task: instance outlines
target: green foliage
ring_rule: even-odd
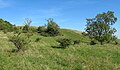
[[[116,46],[118,44],[118,40],[116,36],[113,36],[112,39],[113,43],[114,41]]]
[[[37,32],[41,35],[46,37],[50,35],[45,31],[47,30],[46,26],[39,26],[37,30]]]
[[[63,39],[58,39],[57,42],[60,43],[60,47],[63,48],[70,47],[68,46],[72,44],[71,39],[67,39],[65,38]]]
[[[104,44],[102,43],[106,41],[109,42],[111,40],[113,35],[116,31],[116,29],[115,28],[111,28],[111,25],[116,24],[114,23],[118,20],[117,19],[114,15],[114,12],[108,11],[106,14],[105,12],[102,14],[98,14],[95,18],[89,19],[87,19],[87,26],[86,24],[87,28],[86,26],[86,31],[91,39],[95,39],[101,43],[102,44]]]
[[[90,45],[96,45],[97,43],[97,41],[93,40],[90,42]]]
[[[28,44],[30,41],[28,35],[23,35],[23,36],[19,33],[20,34],[15,34],[11,36],[11,35],[8,36],[9,40],[9,41],[13,43],[17,49],[18,50],[14,50],[17,52],[21,50],[23,50],[24,46]]]
[[[36,38],[35,42],[39,42],[41,39],[42,38]]]
[[[13,25],[9,22],[2,19],[0,19],[0,30],[3,30],[6,34],[6,32],[10,32],[13,31]]]
[[[27,25],[26,24],[23,28],[23,32],[26,33],[29,31],[29,26]]]
[[[56,36],[60,34],[60,30],[59,32],[60,29],[58,25],[59,24],[55,24],[57,23],[52,20],[54,19],[49,18],[51,19],[46,20],[48,21],[47,28],[46,32],[50,35],[48,36]]]
[[[50,18],[50,19],[47,20],[48,24],[44,26],[39,26],[37,30],[37,31],[40,35],[48,37],[51,36],[56,36],[60,35],[60,29],[58,25],[59,24],[55,24],[57,23],[53,21],[54,20]]]
[[[12,32],[16,33],[19,33],[19,29],[15,24],[13,27],[14,31]]]
[[[39,26],[37,30],[38,33],[41,33],[46,31],[46,30],[45,26]]]
[[[37,33],[37,27],[31,26],[29,28],[30,32],[35,33]]]

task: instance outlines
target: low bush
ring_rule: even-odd
[[[97,43],[97,41],[93,40],[90,42],[90,45],[96,45]]]
[[[23,28],[23,33],[25,33],[29,32],[29,26],[27,25],[26,24]]]
[[[13,27],[14,31],[12,32],[16,33],[20,33],[20,27],[16,26]]]
[[[46,30],[45,26],[39,26],[37,30],[38,33],[41,33],[46,31]]]
[[[36,38],[35,42],[39,42],[41,39],[42,38]]]
[[[72,44],[71,39],[69,39],[63,38],[65,39],[58,39],[57,42],[61,44],[58,46],[61,48],[65,48]]]
[[[16,49],[16,53],[17,52],[21,50],[23,50],[24,46],[28,44],[29,44],[30,40],[28,36],[27,35],[23,35],[20,33],[18,34],[14,34],[13,36],[9,35],[8,37],[10,42],[11,42],[15,45]]]
[[[37,27],[31,26],[29,28],[30,32],[35,33],[37,32]]]
[[[60,35],[60,29],[59,25],[55,22],[54,22],[52,18],[51,18],[46,21],[48,21],[47,28],[46,32],[50,35],[48,36],[56,36]]]
[[[30,26],[32,22],[32,20],[28,18],[26,18],[24,22],[24,25],[22,31],[23,29],[23,33],[31,32],[30,31]]]

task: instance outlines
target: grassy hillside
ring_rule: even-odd
[[[0,70],[120,70],[120,45],[107,44],[100,46],[102,45],[96,45],[92,46],[88,44],[90,41],[90,39],[85,36],[82,35],[81,32],[73,30],[65,29],[61,29],[62,35],[63,36],[51,37],[44,37],[37,34],[34,34],[31,38],[31,43],[24,48],[26,49],[24,52],[22,51],[15,53],[14,53],[6,51],[16,47],[10,42],[9,43],[7,36],[2,32],[0,32]],[[73,39],[78,39],[82,42],[78,45],[76,45],[72,46],[72,45],[65,49],[56,48],[52,48],[51,46],[55,46],[59,44],[56,41],[56,39],[60,38],[64,38],[62,37]],[[35,42],[36,37],[37,38],[41,38],[42,39],[38,42]]]

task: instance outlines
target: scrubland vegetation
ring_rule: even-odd
[[[119,70],[120,68],[120,40],[113,34],[117,31],[116,29],[111,27],[117,21],[117,17],[114,16],[114,12],[109,11],[106,13],[98,14],[95,18],[89,19],[87,19],[86,32],[77,31],[77,30],[66,29],[60,28],[58,24],[52,19],[51,18],[47,20],[48,24],[45,26],[39,26],[37,27],[31,26],[32,20],[30,19],[25,19],[24,26],[19,26],[13,25],[9,22],[2,19],[0,19],[0,70]]]

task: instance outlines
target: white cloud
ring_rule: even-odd
[[[4,0],[0,0],[0,8],[3,8],[11,6],[10,5],[10,3],[8,1]]]

